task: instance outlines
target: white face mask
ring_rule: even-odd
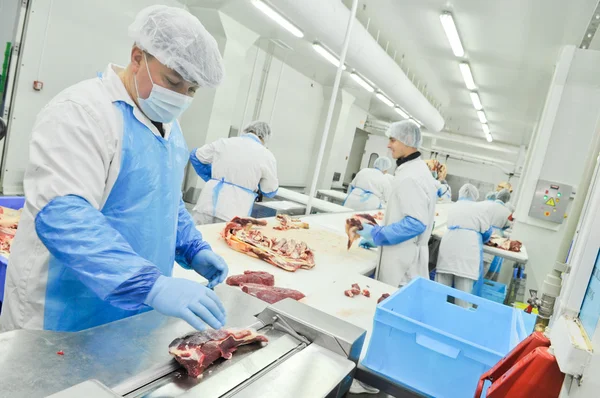
[[[137,75],[134,77],[138,99],[138,103],[141,109],[148,118],[155,122],[170,123],[182,114],[190,105],[193,99],[192,97],[174,92],[174,91],[167,89],[154,83],[149,70],[148,63],[145,53],[144,54],[145,62],[148,74],[153,86],[152,87],[149,97],[145,99],[140,98],[137,86]]]

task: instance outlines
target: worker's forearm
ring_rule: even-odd
[[[210,250],[211,248],[207,242],[203,240],[202,234],[196,228],[194,221],[185,207],[183,200],[180,200],[178,219],[176,251],[176,261],[183,267],[189,269],[193,259],[198,252],[206,249]]]
[[[212,164],[208,163],[204,163],[199,160],[197,156],[197,149],[194,149],[190,155],[190,161],[193,167],[196,172],[205,182],[209,181],[212,177]]]
[[[129,310],[141,308],[148,293],[161,273],[155,265],[138,255],[118,231],[113,228],[103,214],[92,206],[84,199],[78,196],[70,195],[54,198],[36,215],[35,224],[37,235],[53,257],[77,273],[78,279],[102,299],[117,307]]]
[[[376,245],[379,246],[393,245],[398,244],[413,238],[421,234],[426,230],[426,226],[418,220],[412,217],[407,217],[396,223],[381,227],[374,227],[372,234],[373,240]]]

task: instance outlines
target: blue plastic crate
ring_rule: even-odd
[[[24,197],[16,197],[6,196],[4,197],[0,197],[0,206],[6,207],[18,210],[24,207],[25,199]],[[6,271],[8,263],[8,259],[4,256],[0,255],[0,312],[4,295],[4,287],[6,275]]]
[[[507,287],[505,284],[485,279],[483,284],[481,297],[499,303],[503,304],[507,293]]]
[[[406,385],[425,394],[436,397],[466,397],[473,396],[480,376],[498,362],[532,331],[526,331],[523,319],[523,312],[422,278],[417,278],[378,306],[375,315],[372,335],[363,365],[369,369],[400,384]],[[449,302],[449,296],[474,304],[478,308],[464,308]]]

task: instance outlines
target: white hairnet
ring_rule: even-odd
[[[487,193],[485,198],[486,200],[490,200],[492,201],[496,200],[496,192],[491,191]]]
[[[409,120],[405,120],[393,123],[389,127],[386,133],[386,137],[393,138],[403,143],[404,145],[415,148],[419,148],[422,144],[422,138],[420,128],[417,124]]]
[[[466,199],[474,201],[477,201],[479,198],[479,192],[477,188],[471,184],[467,183],[460,188],[459,193],[459,199]]]
[[[373,167],[379,170],[384,171],[389,170],[392,166],[392,160],[387,157],[379,157],[379,158],[375,160]]]
[[[153,56],[165,66],[176,71],[187,81],[205,87],[215,87],[222,81],[224,74],[224,69],[221,56],[216,41],[196,17],[183,9],[161,5],[156,5],[145,8],[138,13],[134,21],[129,27],[129,35],[135,41],[136,45]]]
[[[245,133],[250,133],[254,134],[263,140],[264,143],[267,143],[271,136],[271,130],[269,125],[265,122],[257,121],[253,121],[246,126],[243,131]]]
[[[504,203],[506,203],[510,201],[511,195],[508,189],[503,189],[496,193],[496,199],[501,201]]]

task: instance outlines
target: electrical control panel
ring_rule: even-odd
[[[529,216],[535,218],[560,224],[563,223],[565,214],[572,191],[572,186],[545,180],[538,180],[537,186],[529,212]]]

